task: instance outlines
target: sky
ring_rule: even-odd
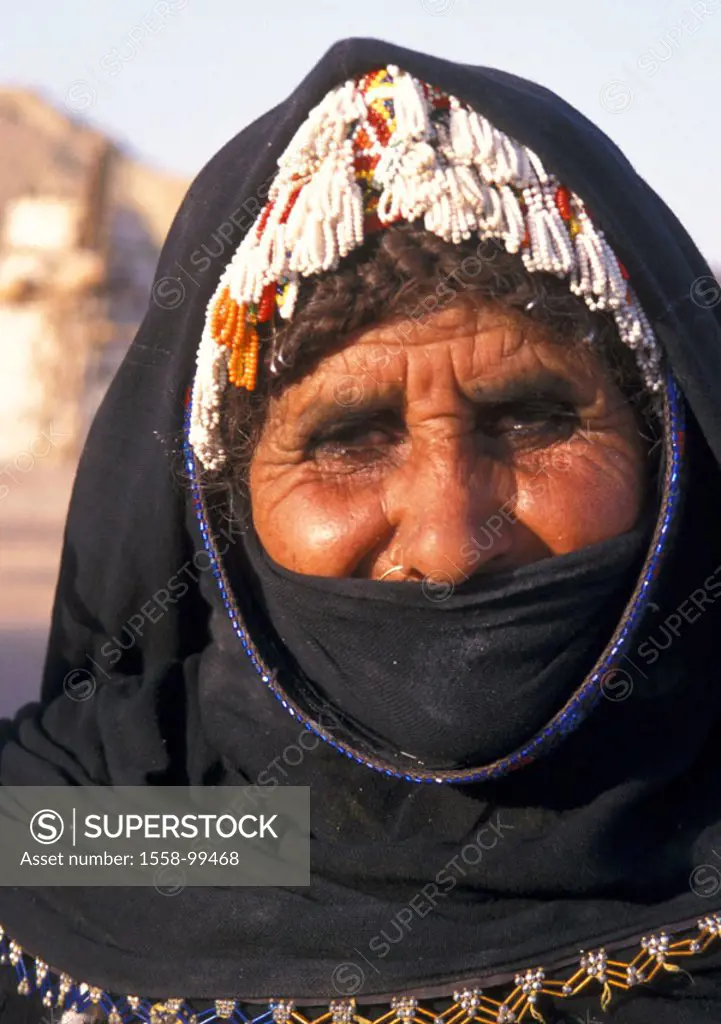
[[[84,118],[157,167],[191,178],[232,135],[286,96],[332,43],[347,36],[372,36],[462,62],[497,67],[536,81],[554,90],[592,119],[619,144],[636,168],[675,211],[709,261],[721,267],[721,208],[716,183],[721,177],[721,134],[718,111],[721,94],[721,0],[363,0],[363,4],[341,0],[123,0],[0,0],[3,30],[0,40],[0,84],[32,86],[73,116]]]

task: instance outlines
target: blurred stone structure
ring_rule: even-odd
[[[0,227],[0,465],[12,472],[14,463],[46,450],[51,440],[53,453],[76,458],[89,422],[145,311],[159,249],[187,184],[144,166],[121,151],[101,133],[65,116],[31,91],[0,88]]]

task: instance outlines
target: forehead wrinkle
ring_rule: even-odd
[[[526,339],[521,325],[508,318],[493,318],[490,324],[486,315],[463,318],[454,323],[433,340],[442,346],[433,359],[408,359],[408,405],[413,407],[413,420],[422,420],[425,416],[459,418],[464,421],[473,416],[474,386],[479,380],[506,383],[520,372],[527,377],[529,360],[521,355],[527,347],[532,358],[532,348],[526,345]]]
[[[447,346],[450,356],[459,363],[458,379],[476,373],[476,363],[480,361],[489,365],[500,363],[523,348],[527,341],[526,324],[521,320],[493,307],[464,304],[434,315],[401,335],[396,322],[376,325],[364,331],[345,352],[358,370],[364,366],[364,348],[368,353],[369,376],[373,376],[377,373],[389,379],[388,370],[402,374],[408,370],[407,359],[403,358],[407,351],[437,350]],[[384,364],[370,357],[370,351],[384,348]],[[460,369],[463,363],[469,364],[467,369]]]
[[[411,374],[421,390],[424,383],[428,397],[454,392],[461,400],[470,398],[477,382],[506,382],[517,374],[528,375],[529,370],[538,360],[533,346],[529,341],[523,323],[512,317],[489,315],[486,308],[473,311],[476,315],[465,317],[449,324],[427,343],[443,345],[435,359],[411,360],[409,368],[409,393]]]
[[[461,336],[469,338],[482,333],[489,335],[498,331],[504,331],[504,354],[510,354],[511,348],[523,346],[526,326],[522,319],[495,305],[460,300],[412,325],[412,329],[400,331],[399,327],[410,323],[410,319],[402,317],[366,326],[353,333],[342,347],[322,358],[313,371],[288,389],[288,393],[306,391],[313,381],[321,381],[340,370],[347,375],[369,377],[368,383],[381,376],[390,365],[399,376],[405,371],[398,359],[409,348],[422,348],[455,341]],[[384,361],[373,358],[366,359],[364,350],[383,349]],[[392,377],[386,375],[383,384],[390,383]],[[508,344],[512,336],[516,342]]]
[[[523,321],[510,311],[491,303],[480,303],[467,300],[458,300],[440,311],[436,311],[416,321],[409,317],[400,316],[368,326],[355,333],[349,340],[351,346],[363,347],[387,344],[391,352],[406,347],[421,348],[434,343],[439,332],[451,340],[459,333],[469,333],[472,325],[473,332],[488,331],[512,325],[522,329]]]

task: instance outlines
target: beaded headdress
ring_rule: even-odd
[[[292,319],[301,279],[336,268],[340,260],[363,243],[369,234],[397,221],[422,220],[426,230],[455,245],[472,236],[500,241],[508,253],[519,253],[528,272],[546,272],[567,280],[570,291],[583,298],[589,310],[610,311],[622,342],[634,351],[645,386],[653,393],[662,391],[661,350],[625,272],[600,230],[592,222],[581,198],[548,173],[535,153],[495,127],[472,108],[390,64],[335,88],[311,111],[280,158],[266,204],[226,268],[207,309],[192,395],[189,441],[205,469],[218,469],[225,459],[220,429],[223,396],[229,385],[253,391],[258,370],[259,350],[258,326]],[[271,360],[270,373],[279,369]]]

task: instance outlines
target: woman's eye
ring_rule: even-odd
[[[317,459],[340,458],[369,461],[381,457],[388,448],[398,442],[400,435],[400,429],[386,426],[359,424],[349,424],[311,439],[308,449],[309,457]]]
[[[578,415],[571,409],[539,410],[511,413],[500,417],[485,427],[485,432],[517,449],[528,448],[541,448],[569,439],[575,432],[579,424]]]
[[[343,451],[345,450],[377,448],[390,442],[388,433],[379,429],[373,429],[364,431],[346,432],[316,442],[315,449]]]

